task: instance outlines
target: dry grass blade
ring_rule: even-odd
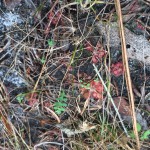
[[[53,144],[60,146],[64,145],[62,143],[54,142],[42,142],[38,144],[37,143],[34,147],[34,150],[38,150],[38,148],[36,148],[42,145],[52,144],[55,145]]]
[[[4,83],[0,82],[0,119],[1,119],[4,126],[6,130],[9,135],[12,135],[13,131],[10,123],[7,117],[6,109],[4,103],[6,103],[7,104],[9,100],[6,90],[6,89],[3,84]]]
[[[7,118],[3,115],[2,111],[0,109],[0,117],[4,126],[6,130],[9,135],[12,135],[13,131],[12,127],[10,123]]]
[[[48,111],[47,112],[52,114],[52,115],[57,121],[59,124],[61,122],[59,118],[56,114],[55,112],[50,109],[46,107],[44,108]]]
[[[123,25],[122,16],[120,1],[121,0],[115,0],[116,9],[118,17],[119,26],[120,32],[121,43],[122,49],[122,54],[124,67],[125,73],[126,82],[128,91],[128,96],[130,100],[130,103],[132,112],[133,126],[135,137],[136,135],[137,148],[140,149],[140,144],[137,128],[136,117],[135,110],[134,101],[134,97],[132,88],[132,84],[130,74],[128,62],[127,53],[126,46],[125,37]]]
[[[90,100],[90,96],[89,98],[87,98],[84,104],[83,110],[82,110],[81,114],[82,116],[84,112],[89,104]]]
[[[39,76],[37,81],[36,82],[34,87],[33,92],[35,91],[38,85],[40,79],[42,75],[45,68],[46,62],[44,63]],[[58,2],[58,0],[56,0],[49,12],[53,12],[52,11]],[[52,51],[53,51],[53,47],[52,49],[49,50]],[[31,96],[32,99],[33,95],[33,93]],[[48,55],[47,53],[46,60]]]
[[[108,97],[110,100],[116,112],[116,114],[117,114],[123,128],[125,133],[126,133],[127,137],[128,135],[128,133],[126,128],[121,117],[115,104],[113,99],[112,98],[112,97],[107,88],[98,70],[96,66],[94,65],[96,64],[93,64],[95,71],[101,81],[103,85],[105,90],[107,91]]]

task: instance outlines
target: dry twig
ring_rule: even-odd
[[[132,112],[133,127],[135,136],[136,138],[137,145],[137,149],[140,149],[140,144],[137,128],[136,115],[135,113],[134,98],[132,87],[132,84],[130,74],[129,68],[127,55],[126,44],[124,30],[122,18],[122,14],[121,9],[120,0],[115,0],[116,9],[118,17],[118,20],[120,32],[120,36],[122,49],[122,55],[124,67],[125,73],[126,83],[127,85],[128,95],[130,102],[130,104]]]

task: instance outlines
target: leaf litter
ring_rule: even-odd
[[[114,110],[111,103],[109,104],[109,92],[119,113],[126,128],[130,131],[132,122],[126,86],[124,83],[124,71],[117,25],[115,21],[115,9],[111,2],[106,5],[105,2],[101,3],[97,3],[92,1],[86,1],[86,5],[80,1],[49,1],[45,0],[41,3],[40,1],[8,1],[4,0],[0,4],[3,11],[0,15],[0,31],[1,35],[0,54],[0,83],[4,85],[0,90],[0,105],[4,106],[0,113],[1,118],[0,123],[1,137],[0,139],[2,148],[15,149],[13,143],[16,139],[18,143],[17,149],[30,149],[29,147],[36,149],[60,149],[64,148],[69,149],[81,149],[80,142],[90,149],[106,149],[113,148],[113,146],[126,149],[133,148],[136,144],[126,137]],[[125,30],[130,68],[133,85],[140,94],[135,94],[136,118],[141,127],[142,135],[141,140],[145,139],[143,146],[146,149],[149,133],[148,129],[150,125],[149,118],[149,90],[150,80],[149,76],[150,72],[149,66],[149,43],[147,39],[149,38],[149,21],[146,15],[141,16],[142,9],[138,10],[137,14],[132,18],[128,12],[127,7],[132,13],[134,7],[145,7],[145,15],[149,10],[146,0],[135,5],[129,1],[122,4],[123,12],[130,16],[125,18]],[[99,79],[94,69],[93,64],[95,64],[104,81],[105,87]],[[139,91],[144,85],[145,92],[144,103],[139,102],[142,94]],[[122,144],[120,138],[116,141],[115,137],[122,137],[126,139],[126,144]],[[5,101],[5,95],[9,95],[7,104]],[[99,10],[104,10],[104,14],[99,13]],[[38,84],[36,90],[33,90],[37,82]],[[109,141],[114,144],[110,148]],[[108,17],[112,18],[108,21]],[[98,21],[100,17],[102,21]],[[110,12],[113,14],[111,17]],[[145,35],[140,34],[145,33]]]

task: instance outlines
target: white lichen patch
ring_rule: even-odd
[[[10,12],[8,12],[0,16],[0,24],[6,26],[6,28],[9,28],[17,24],[21,24],[23,21],[20,16],[20,15]]]
[[[19,88],[20,87],[27,85],[27,83],[23,78],[23,76],[22,78],[18,72],[14,70],[10,71],[8,69],[1,67],[0,68],[0,80],[2,81],[6,81],[6,82],[14,84],[15,86]]]
[[[127,48],[128,58],[135,59],[140,61],[146,64],[146,65],[150,65],[150,44],[148,40],[142,35],[137,35],[133,33],[128,29],[125,26],[124,28],[125,37],[126,41],[126,44],[129,45],[129,48]],[[116,22],[108,24],[101,21],[99,21],[96,25],[97,28],[99,32],[106,40],[106,44],[110,46],[109,47],[115,48],[119,47],[119,46],[121,42],[119,32],[119,28],[117,23]]]

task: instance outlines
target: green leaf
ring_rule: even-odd
[[[80,2],[82,0],[76,0],[76,2]]]
[[[130,137],[134,139],[135,137],[135,135],[133,131],[132,131],[129,133]],[[137,124],[137,131],[140,132],[141,130],[141,126],[138,122]]]
[[[61,95],[57,98],[55,99],[58,101],[62,101],[66,102],[67,100],[66,95],[64,91],[63,91],[59,94]]]
[[[138,122],[137,124],[137,131],[140,132],[141,130],[141,126]]]
[[[59,107],[66,107],[68,105],[65,103],[59,102],[55,102],[54,104],[55,108],[56,106]]]
[[[43,65],[46,61],[44,57],[43,56],[41,60],[40,60]]]
[[[90,89],[90,83],[86,84],[81,84],[81,87],[86,89]]]
[[[62,112],[60,110],[57,110],[55,111],[59,116]]]
[[[59,97],[55,99],[58,101],[63,101],[64,97]]]
[[[79,81],[81,84],[83,82],[80,78]]]
[[[66,110],[64,109],[66,108],[60,107],[62,108],[54,107],[55,112],[59,115]]]
[[[65,111],[65,108],[62,107],[57,110],[59,110],[63,112]]]
[[[86,86],[86,87],[90,87],[90,83],[89,82]]]
[[[63,90],[60,94],[60,97],[66,97],[66,95],[64,91]]]
[[[25,94],[19,94],[19,96],[18,94],[16,98],[19,103],[23,103],[22,102],[25,96]]]
[[[63,98],[63,101],[66,102],[67,100],[67,98]]]
[[[149,139],[150,131],[150,130],[148,130],[144,132],[140,139],[142,140],[146,140]]]
[[[54,107],[55,113],[60,114],[65,111],[65,108],[63,107],[67,107],[67,104],[65,103],[67,100],[65,92],[62,90],[60,93],[59,97],[55,99],[58,101],[54,103]]]
[[[51,48],[52,47],[54,46],[54,42],[51,38],[51,41],[49,38],[48,43],[48,44]]]
[[[97,78],[93,81],[99,81],[99,78]]]
[[[83,51],[83,45],[80,45],[80,50]]]
[[[129,133],[130,137],[134,139],[135,137],[134,133],[133,132],[133,131]]]

